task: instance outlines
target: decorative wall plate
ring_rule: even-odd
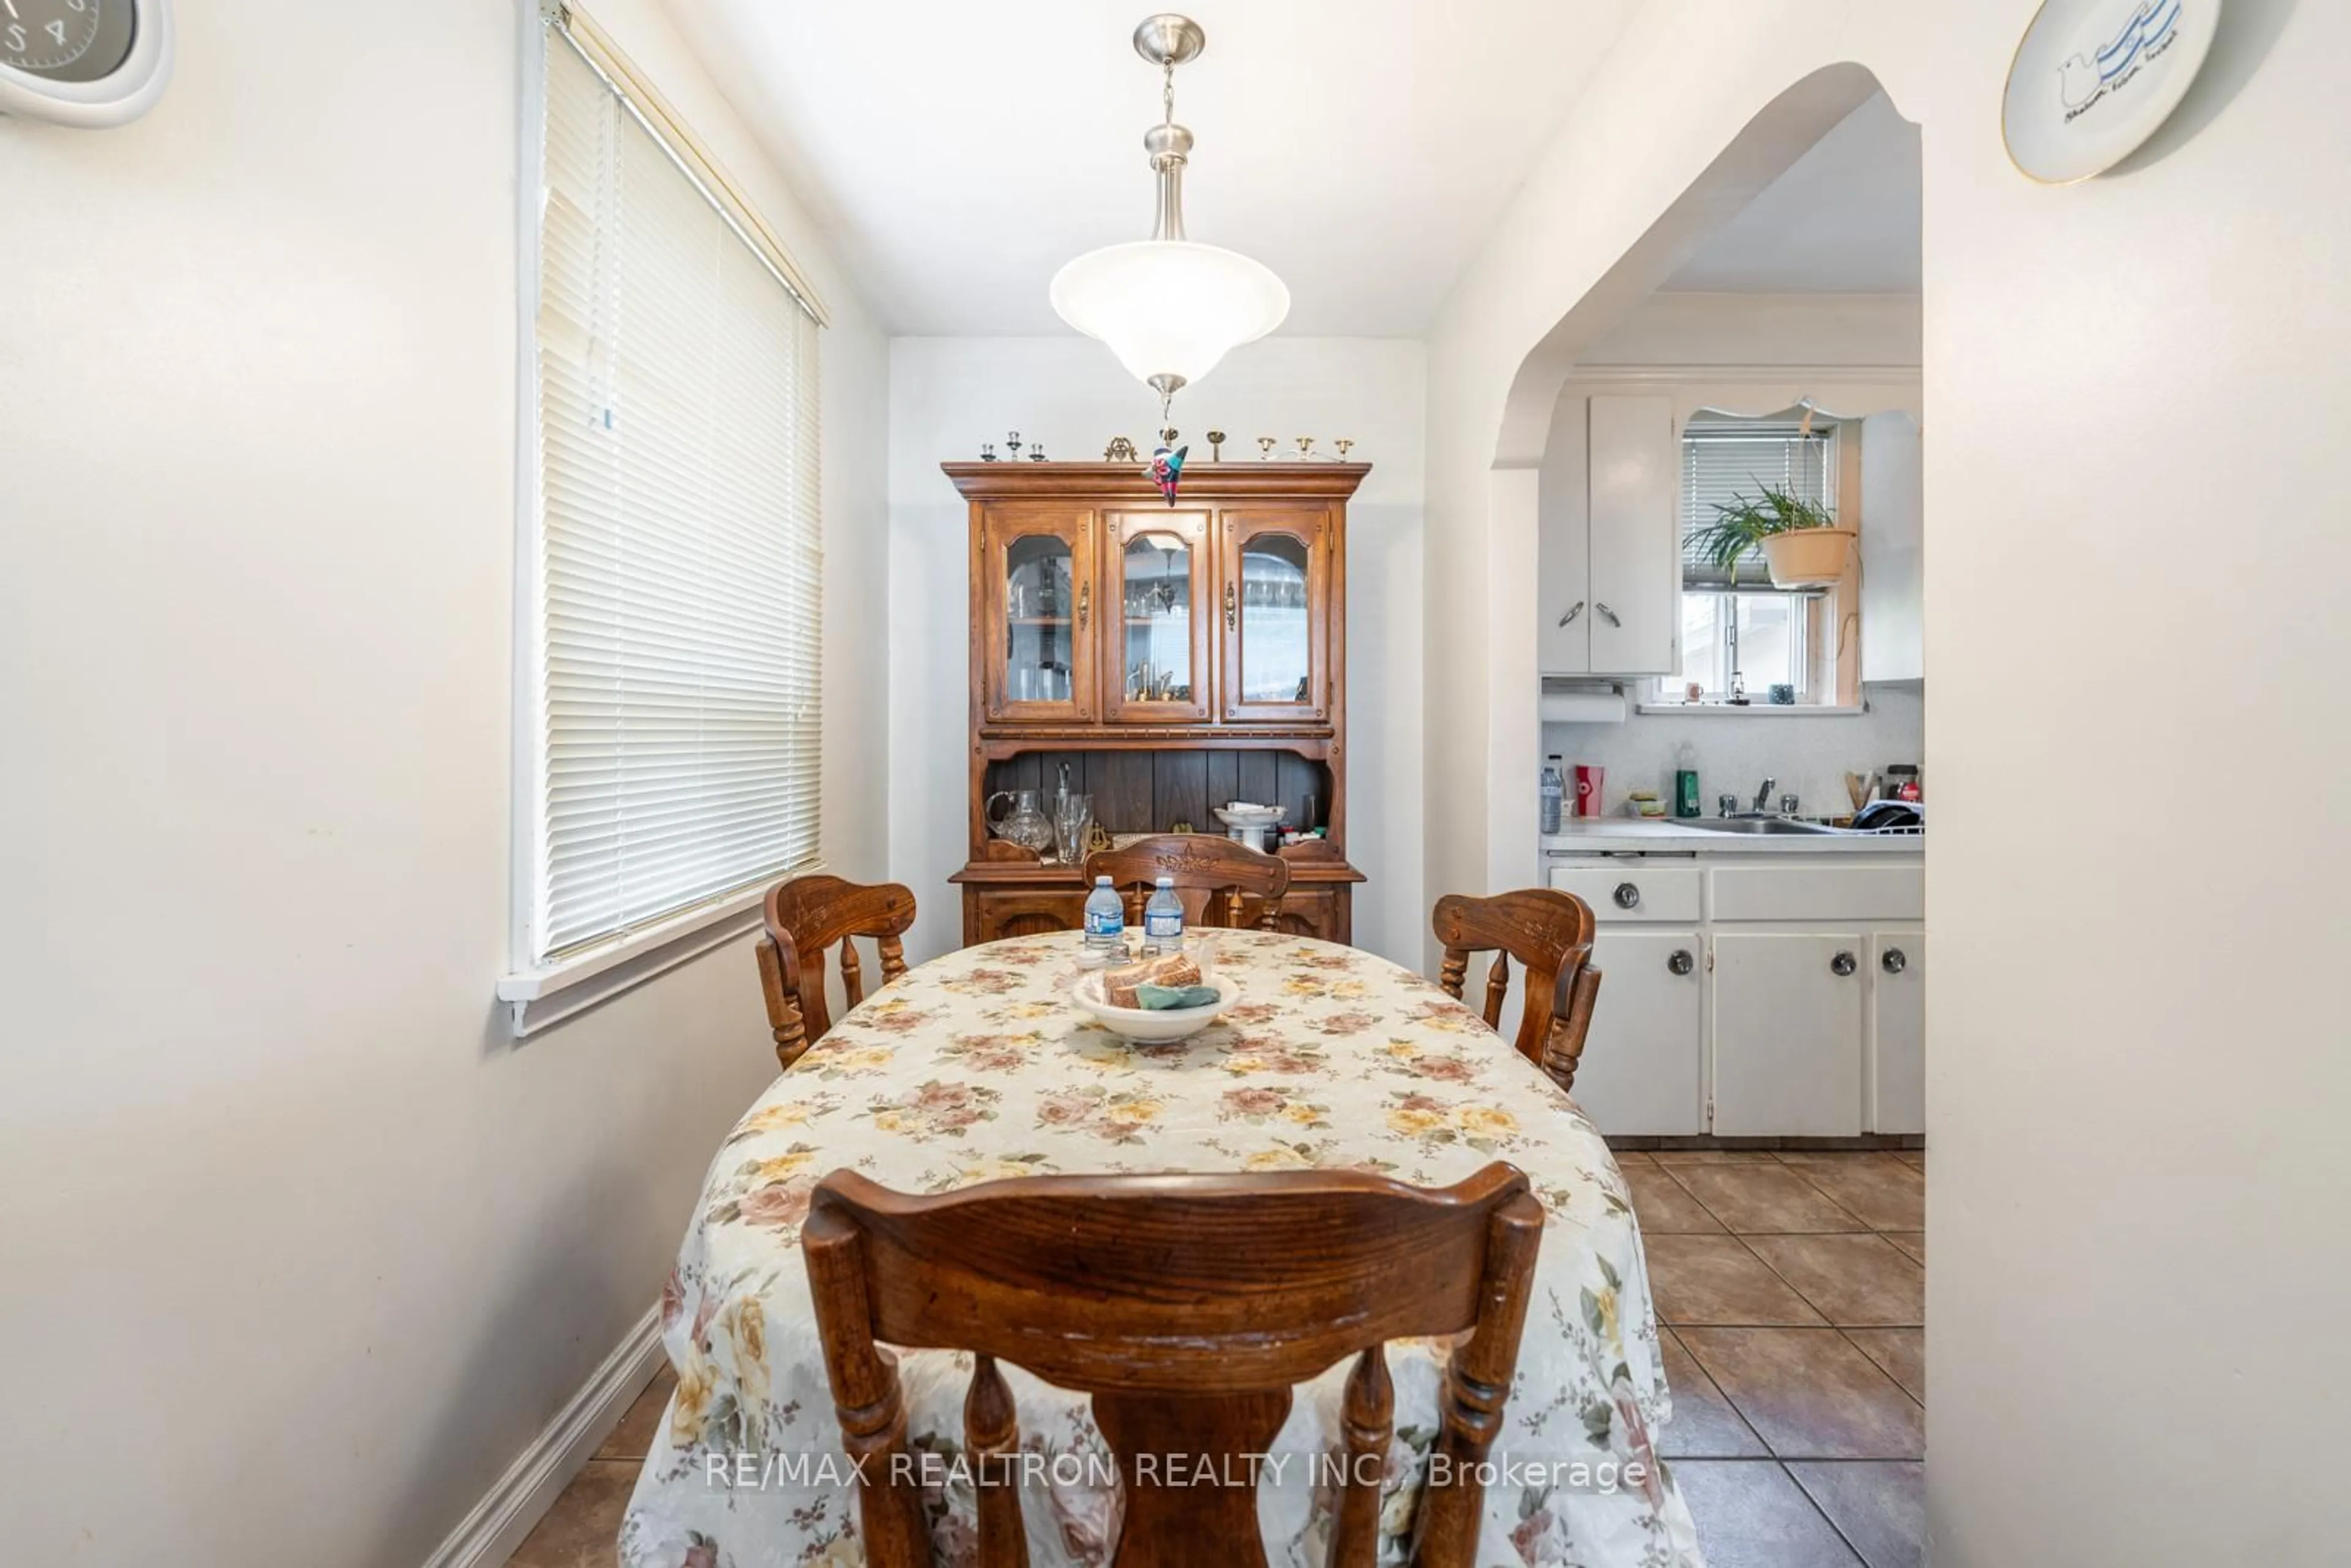
[[[102,128],[122,124],[146,112],[159,99],[170,77],[174,50],[170,0],[0,0],[0,113],[38,119],[78,128]]]
[[[2064,184],[2086,180],[2113,167],[2143,143],[2176,109],[2204,62],[2217,29],[2221,0],[2044,0],[2018,47],[2005,88],[2001,130],[2011,158],[2022,172],[2043,183]]]

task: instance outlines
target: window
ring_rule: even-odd
[[[1754,497],[1765,484],[1834,507],[1837,465],[1835,426],[1823,423],[1807,433],[1797,421],[1740,419],[1700,413],[1686,423],[1683,437],[1680,517],[1684,544],[1680,677],[1660,682],[1659,697],[1669,702],[1687,700],[1687,685],[1698,684],[1703,702],[1722,703],[1737,689],[1761,704],[1774,685],[1792,686],[1798,704],[1834,700],[1815,674],[1816,595],[1772,590],[1760,557],[1750,552],[1737,564],[1736,574],[1713,566],[1687,542],[1693,531],[1714,519],[1718,507],[1741,496]]]
[[[773,238],[609,43],[574,13],[548,23],[536,307],[537,528],[526,570],[534,579],[524,644],[535,848],[519,915],[521,962],[543,967],[669,923],[815,862],[820,844],[820,582],[817,307]]]

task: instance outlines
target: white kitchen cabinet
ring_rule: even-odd
[[[1872,1109],[1871,1130],[1882,1134],[1923,1134],[1925,1130],[1925,1010],[1926,941],[1923,930],[1882,930],[1872,935],[1869,957],[1870,1005],[1868,1097]]]
[[[1668,675],[1677,670],[1679,616],[1678,442],[1671,399],[1659,396],[1580,395],[1570,388],[1556,406],[1539,481],[1538,650],[1541,674],[1562,675]]]
[[[1621,1135],[1681,1135],[1705,1133],[1704,1042],[1702,1020],[1703,944],[1697,929],[1604,929],[1595,936],[1593,962],[1603,971],[1601,991],[1573,1092],[1574,1099],[1604,1134]]]
[[[1869,946],[1860,932],[1809,930],[1718,932],[1713,937],[1712,1008],[1714,1109],[1711,1131],[1719,1135],[1852,1136],[1864,1132],[1864,1040],[1867,981],[1862,968]]]
[[[1861,517],[1858,534],[1861,566],[1860,674],[1865,682],[1923,679],[1923,468],[1919,425],[1908,413],[1895,411],[1871,414],[1861,422]]]

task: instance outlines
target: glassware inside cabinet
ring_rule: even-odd
[[[1309,557],[1307,542],[1287,533],[1268,531],[1249,538],[1241,552],[1241,701],[1250,704],[1290,704],[1310,702],[1312,673],[1309,617]]]
[[[1179,532],[1153,530],[1134,532],[1125,541],[1122,554],[1123,643],[1121,652],[1125,702],[1190,703],[1194,696],[1194,551],[1192,542]]]
[[[1072,700],[1075,665],[1074,618],[1077,608],[1075,559],[1068,540],[1047,535],[1029,535],[1014,539],[1005,548],[1006,696],[1014,703],[1068,703]]]

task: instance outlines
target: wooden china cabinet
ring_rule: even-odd
[[[1345,510],[1367,464],[1236,462],[1188,466],[1171,507],[1136,465],[997,462],[942,465],[970,507],[968,862],[960,873],[966,945],[1081,925],[1082,873],[989,835],[985,804],[998,790],[1039,789],[1049,811],[1060,786],[1091,796],[1096,819],[1112,835],[1224,831],[1211,810],[1236,800],[1285,805],[1288,824],[1327,831],[1281,850],[1292,877],[1275,917],[1280,928],[1340,942],[1351,940],[1353,885],[1365,879],[1345,861]]]

